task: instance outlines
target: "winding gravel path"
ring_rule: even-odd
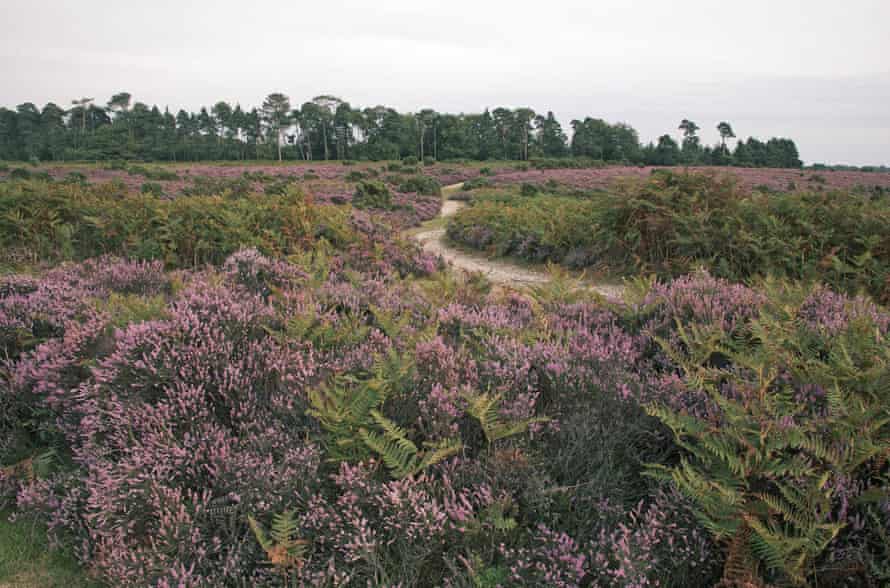
[[[479,254],[473,254],[453,248],[447,244],[445,228],[427,227],[413,234],[413,238],[419,242],[425,251],[439,255],[456,268],[469,272],[479,272],[495,283],[513,286],[543,284],[550,280],[550,276],[544,271],[520,266],[503,260],[493,260]],[[443,187],[443,205],[440,212],[440,218],[450,217],[466,206],[464,202],[449,200],[448,196],[460,190],[463,183]],[[596,283],[589,280],[583,280],[586,286],[608,298],[620,298],[624,288],[619,285]]]

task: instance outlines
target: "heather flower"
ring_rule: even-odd
[[[880,308],[870,300],[862,296],[851,297],[836,293],[824,287],[818,287],[804,300],[799,309],[799,316],[807,327],[813,331],[832,336],[844,331],[853,322],[867,320],[876,326],[882,334],[887,334],[890,329],[890,313]]]

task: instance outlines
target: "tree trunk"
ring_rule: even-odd
[[[327,139],[326,134],[326,126],[323,122],[322,127],[323,135],[324,153],[325,160],[326,162],[329,158],[329,152]]]

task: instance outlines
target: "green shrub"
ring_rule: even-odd
[[[166,314],[167,304],[164,296],[143,296],[135,294],[123,294],[112,292],[108,298],[96,300],[94,305],[96,309],[106,314],[110,319],[110,324],[117,328],[123,328],[131,324],[164,318]]]
[[[580,169],[604,167],[607,164],[603,161],[582,157],[574,157],[570,158],[551,158],[535,159],[530,162],[535,169]]]
[[[398,185],[398,191],[405,193],[412,192],[423,195],[441,196],[441,184],[434,178],[428,176],[416,175],[407,178]]]
[[[265,187],[264,193],[270,195],[283,195],[288,191],[293,184],[293,180],[286,178],[281,178],[283,179],[274,180]]]
[[[254,186],[252,182],[243,177],[237,178],[205,177],[199,176],[192,179],[192,184],[183,188],[181,192],[183,196],[210,196],[219,195],[231,198],[243,198],[254,192]]]
[[[131,165],[127,169],[129,175],[140,175],[150,180],[159,181],[176,181],[180,179],[178,175],[175,172],[161,168],[148,168],[143,166]]]
[[[164,195],[164,191],[162,185],[158,183],[154,182],[146,182],[141,185],[140,193],[144,194],[148,194],[159,197]]]
[[[494,175],[494,174],[491,168],[487,167],[481,167],[479,171],[480,175],[485,176],[490,176]]]
[[[352,199],[353,206],[360,209],[381,209],[388,210],[392,208],[392,194],[383,182],[371,180],[361,182],[357,187]]]
[[[86,175],[80,172],[76,171],[72,171],[67,174],[63,181],[66,183],[81,184],[86,184],[87,180]]]
[[[407,156],[402,159],[402,163],[406,166],[416,166],[418,163],[418,159],[417,157],[412,155],[413,156]]]
[[[273,177],[266,174],[262,171],[244,171],[242,177],[248,181],[263,182],[263,183],[273,181]]]
[[[346,181],[353,182],[358,182],[367,178],[366,174],[361,171],[353,170],[347,173],[345,177]]]
[[[538,261],[555,261],[578,267],[597,266],[621,274],[654,273],[662,277],[676,277],[704,266],[716,276],[742,282],[754,276],[776,275],[795,280],[818,280],[848,294],[866,290],[883,303],[890,303],[890,203],[871,194],[814,192],[804,193],[749,192],[739,189],[732,178],[702,174],[659,171],[645,181],[619,184],[612,193],[587,193],[582,199],[539,196],[533,205],[528,200],[477,198],[477,205],[461,212],[449,222],[450,237],[465,244]],[[478,187],[468,181],[464,189]]]
[[[431,166],[435,165],[436,161],[434,157],[428,156],[423,157],[423,162],[424,166]]]
[[[482,188],[487,188],[493,186],[493,182],[487,178],[479,177],[468,180],[463,183],[462,190],[469,191]]]
[[[530,197],[535,196],[539,193],[540,189],[536,185],[525,182],[521,184],[520,190],[520,194],[523,196]]]
[[[284,255],[300,251],[323,238],[336,246],[344,246],[355,238],[348,224],[348,211],[329,206],[315,206],[308,203],[299,190],[291,189],[280,195],[249,195],[237,199],[202,195],[166,200],[149,193],[137,196],[126,196],[112,184],[81,185],[58,183],[49,185],[33,182],[0,183],[0,247],[14,248],[25,242],[44,261],[79,260],[104,254],[143,259],[161,259],[171,268],[200,266],[206,263],[217,264],[242,247],[255,247],[265,254]]]
[[[13,168],[9,174],[9,179],[23,180],[27,180],[32,177],[32,173],[28,170],[24,168]]]

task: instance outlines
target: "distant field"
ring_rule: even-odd
[[[298,181],[317,198],[323,201],[350,194],[349,182],[357,174],[376,174],[382,178],[391,175],[421,174],[435,177],[443,186],[482,176],[487,177],[495,184],[544,183],[550,181],[572,188],[586,190],[607,188],[620,178],[646,178],[658,167],[612,166],[577,169],[530,169],[528,165],[509,162],[438,163],[433,165],[405,166],[390,162],[367,162],[345,165],[340,162],[304,161],[279,164],[267,162],[232,162],[189,164],[149,164],[131,163],[127,169],[110,169],[104,164],[73,164],[45,165],[35,168],[25,165],[8,164],[6,170],[0,169],[0,178],[7,176],[17,167],[36,173],[45,172],[55,180],[61,180],[73,173],[83,174],[90,183],[120,181],[132,192],[139,192],[145,183],[157,183],[168,197],[178,195],[198,178],[232,181],[246,178],[253,190],[264,191],[266,187],[263,182],[251,179],[263,176]],[[792,169],[690,167],[677,169],[736,176],[745,189],[764,188],[775,191],[874,189],[890,190],[890,174],[852,171],[819,171]],[[148,177],[138,172],[148,170]],[[159,170],[158,177],[152,177]]]
[[[814,171],[795,169],[736,168],[692,167],[690,168],[673,168],[721,175],[725,174],[737,177],[744,188],[750,189],[765,187],[775,191],[794,191],[828,189],[850,189],[858,187],[871,188],[876,186],[885,189],[890,189],[890,174],[882,173],[836,171]],[[499,170],[495,177],[495,183],[543,183],[550,180],[579,189],[600,189],[609,187],[616,179],[625,177],[640,178],[648,177],[657,167],[611,166],[602,168],[537,170],[520,171],[516,170]]]

